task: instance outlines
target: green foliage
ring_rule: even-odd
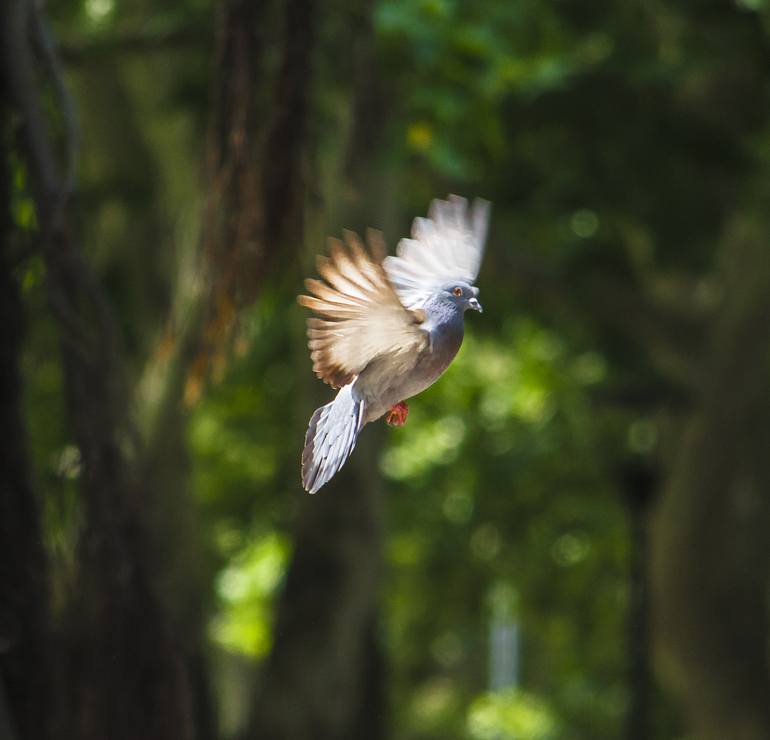
[[[535,698],[521,692],[505,692],[500,694],[488,693],[481,696],[470,706],[468,721],[469,736],[475,740],[549,740],[558,737],[553,719],[546,706]]]
[[[272,599],[285,569],[289,554],[289,547],[286,538],[272,532],[262,538],[251,539],[233,554],[233,543],[242,536],[240,530],[223,528],[218,537],[221,550],[228,556],[228,564],[219,573],[216,580],[216,590],[220,606],[219,612],[212,618],[211,631],[213,640],[225,650],[257,658],[264,656],[270,647],[271,639],[271,611]]]
[[[393,653],[404,676],[426,675],[425,690],[432,693],[436,674],[452,678],[441,690],[450,691],[457,707],[467,706],[483,685],[486,626],[500,601],[513,603],[507,593],[516,592],[515,605],[506,607],[521,626],[524,637],[524,684],[548,697],[547,710],[575,729],[583,725],[586,736],[609,736],[618,717],[617,684],[609,685],[580,672],[580,664],[589,659],[595,671],[608,673],[622,654],[616,637],[611,649],[599,648],[604,634],[619,634],[623,624],[617,607],[625,602],[623,563],[627,551],[623,536],[623,513],[596,465],[598,433],[586,394],[607,372],[600,357],[591,353],[572,354],[556,334],[527,319],[512,320],[496,339],[473,337],[473,321],[461,353],[443,380],[412,403],[408,425],[393,432],[381,466],[387,476],[401,482],[400,493],[391,498],[391,520],[394,532],[390,554],[391,581],[389,603]],[[606,696],[588,716],[581,705],[587,695]],[[429,713],[417,711],[414,729],[426,734]],[[443,717],[439,712],[431,732],[441,737]],[[482,702],[479,718],[497,712]],[[553,682],[556,665],[569,680]]]

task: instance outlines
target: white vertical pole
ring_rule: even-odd
[[[510,618],[504,619],[493,617],[490,624],[489,637],[489,686],[491,690],[496,691],[510,688],[514,688],[518,685],[519,651],[519,633],[517,623]]]

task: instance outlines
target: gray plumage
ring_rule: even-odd
[[[323,280],[306,280],[306,287],[312,296],[299,296],[299,302],[319,315],[308,320],[308,344],[315,374],[340,391],[332,402],[316,410],[309,423],[302,458],[302,482],[307,491],[314,494],[337,473],[354,449],[358,435],[365,424],[377,420],[396,405],[426,389],[446,370],[462,344],[465,309],[481,310],[473,284],[480,268],[487,228],[489,203],[477,199],[469,213],[466,200],[452,195],[447,201],[434,200],[427,219],[415,219],[410,239],[401,239],[395,256],[386,257],[378,234],[369,232],[370,254],[353,233],[345,233],[345,244],[331,239],[329,258],[318,258],[318,269]]]

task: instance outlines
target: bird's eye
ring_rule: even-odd
[[[454,296],[459,297],[463,296],[463,291],[461,287],[460,288],[459,286],[454,288],[452,292]]]

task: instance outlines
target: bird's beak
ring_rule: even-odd
[[[478,311],[479,313],[483,313],[483,309],[480,303],[477,298],[474,297],[468,300],[468,306],[472,309]]]

